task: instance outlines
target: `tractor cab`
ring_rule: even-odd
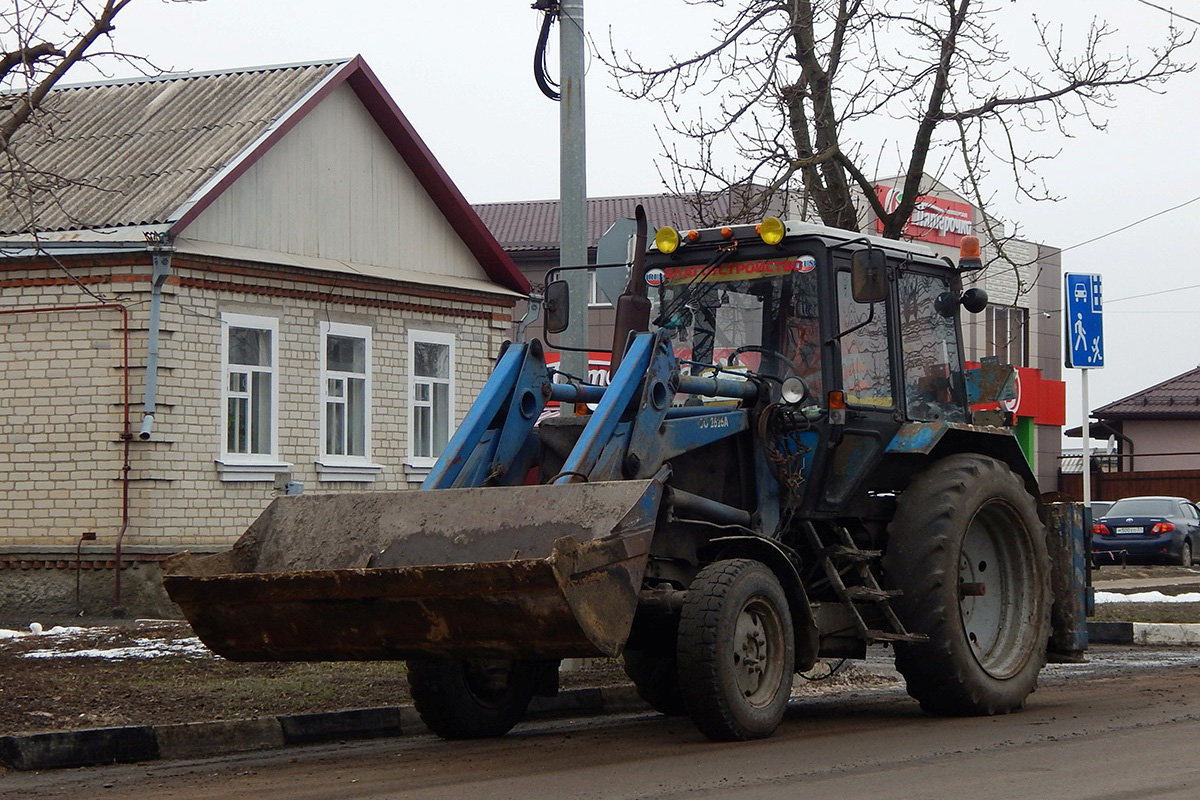
[[[807,390],[804,403],[862,412],[883,411],[907,421],[969,421],[957,319],[956,272],[923,247],[865,237],[841,241],[831,240],[828,229],[788,222],[785,235],[772,244],[762,239],[761,225],[658,234],[658,247],[647,255],[646,268],[651,327],[668,331],[677,358],[695,374],[719,372],[765,377],[775,399],[786,378],[799,377]],[[869,277],[872,259],[878,278]]]
[[[905,423],[969,423],[970,413],[959,331],[959,273],[924,246],[850,234],[838,239],[829,228],[767,220],[761,225],[679,232],[661,228],[645,261],[645,283],[650,306],[650,328],[665,331],[682,366],[694,375],[718,375],[760,383],[759,403],[779,404],[789,416],[783,427],[804,428],[797,445],[810,453],[804,461],[805,508],[842,514],[852,497],[860,493],[891,442]]]

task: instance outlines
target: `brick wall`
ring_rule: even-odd
[[[454,333],[456,342],[454,421],[459,423],[485,381],[499,346],[510,330],[511,302],[486,295],[365,281],[177,259],[162,303],[157,408],[151,441],[136,439],[143,412],[150,288],[148,264],[72,269],[75,275],[108,294],[120,291],[129,310],[131,378],[130,525],[123,542],[130,552],[227,547],[273,498],[273,482],[222,482],[215,460],[220,453],[221,313],[228,312],[276,317],[279,325],[279,459],[291,463],[291,479],[303,482],[306,492],[410,489],[422,473],[407,466],[408,406],[407,332],[413,328]],[[124,412],[121,315],[110,310],[0,314],[0,546],[8,549],[73,546],[84,529],[98,531],[98,545],[112,544],[121,525]],[[318,482],[320,322],[328,320],[372,327],[372,461],[384,468],[374,483]],[[70,305],[95,302],[59,271],[34,268],[22,273],[9,267],[0,273],[0,308]]]

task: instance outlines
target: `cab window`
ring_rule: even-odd
[[[948,282],[942,277],[911,272],[901,274],[898,287],[900,321],[899,328],[903,359],[905,401],[908,420],[966,422],[966,410],[962,395],[964,390],[954,318],[944,316],[936,310],[938,296],[951,291]]]
[[[837,290],[840,332],[847,332],[839,339],[842,371],[842,387],[848,405],[882,408],[894,407],[889,348],[886,332],[886,303],[861,304],[854,301],[851,291],[851,277],[849,271],[840,271],[837,275]]]

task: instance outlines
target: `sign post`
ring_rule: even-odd
[[[1065,332],[1069,345],[1066,349],[1066,367],[1081,369],[1082,427],[1083,503],[1090,513],[1091,499],[1090,472],[1090,441],[1088,385],[1088,369],[1104,367],[1101,275],[1092,274],[1066,273],[1065,278]]]

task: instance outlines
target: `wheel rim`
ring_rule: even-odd
[[[752,706],[759,707],[769,705],[777,693],[783,669],[784,653],[784,637],[781,621],[773,606],[760,598],[753,598],[745,605],[737,616],[733,640],[732,657],[735,681],[744,700]]]
[[[990,675],[998,679],[1010,678],[1022,668],[1035,644],[1033,633],[1038,627],[1033,624],[1038,605],[1036,575],[1032,563],[1033,553],[1028,532],[1016,511],[1008,503],[996,501],[981,507],[967,529],[961,549],[958,592],[961,618],[968,645],[980,666]]]

